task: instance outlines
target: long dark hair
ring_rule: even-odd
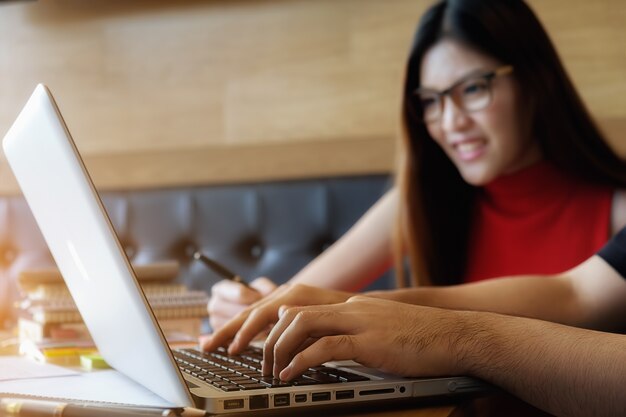
[[[399,272],[404,251],[408,253],[414,283],[452,284],[460,282],[466,269],[467,250],[475,188],[465,182],[452,162],[430,136],[419,114],[409,98],[413,91],[420,86],[420,66],[426,51],[443,38],[454,39],[471,48],[514,68],[514,75],[523,92],[523,107],[528,111],[531,135],[538,140],[544,158],[566,173],[584,180],[617,187],[626,185],[626,164],[611,150],[583,103],[566,72],[548,35],[530,8],[521,0],[448,0],[436,2],[423,16],[418,26],[407,64],[402,111],[403,123],[402,154],[398,175],[398,187],[400,191],[400,212],[398,218],[396,240],[398,248],[396,262]],[[404,276],[399,273],[399,285],[404,284]]]

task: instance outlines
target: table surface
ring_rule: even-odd
[[[422,406],[416,405],[414,406],[403,406],[399,408],[392,406],[368,411],[360,410],[348,411],[350,410],[342,410],[334,412],[326,412],[322,415],[329,417],[349,417],[351,416],[378,417],[462,417],[462,414],[458,414],[461,407],[456,405],[438,406]]]
[[[355,408],[325,409],[323,415],[329,417],[348,417],[353,416],[376,417],[490,417],[494,416],[525,417],[542,417],[548,415],[505,393],[497,393],[490,396],[475,399],[436,405],[419,403],[388,404],[383,406],[372,408],[372,406],[356,406]],[[17,339],[14,333],[0,330],[0,355],[15,355],[17,351]],[[312,410],[310,413],[298,411],[298,417],[319,416],[321,412]]]

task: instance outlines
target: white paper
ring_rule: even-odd
[[[171,408],[177,406],[168,402],[122,374],[114,370],[99,370],[99,371],[80,373],[76,376],[70,376],[51,378],[24,379],[0,382],[0,396],[15,394],[63,399],[79,401],[96,401],[141,406]]]
[[[41,378],[45,378],[75,375],[79,375],[77,372],[64,368],[55,365],[39,363],[28,358],[17,356],[0,356],[0,381],[23,379]]]

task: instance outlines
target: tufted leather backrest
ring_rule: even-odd
[[[174,259],[180,262],[181,272],[179,279],[191,288],[208,290],[219,278],[205,267],[191,259],[193,252],[198,249],[247,279],[263,276],[267,276],[280,283],[287,280],[341,236],[382,194],[389,184],[389,177],[382,175],[252,184],[211,186],[102,193],[103,201],[122,244],[131,261],[138,264]],[[28,207],[22,197],[0,197],[0,297],[1,315],[6,316],[12,301],[17,297],[15,278],[23,268],[55,265]],[[373,286],[384,289],[392,284],[389,273]]]

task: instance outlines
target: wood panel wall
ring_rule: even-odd
[[[5,133],[38,81],[50,86],[98,187],[111,189],[257,181],[382,172],[393,170],[400,90],[404,61],[415,24],[431,0],[250,0],[180,1],[42,0],[34,2],[0,2],[0,134]],[[531,0],[531,4],[545,23],[585,100],[609,134],[612,144],[626,155],[626,3],[622,0]],[[0,161],[0,193],[14,193],[17,187],[4,161]]]

